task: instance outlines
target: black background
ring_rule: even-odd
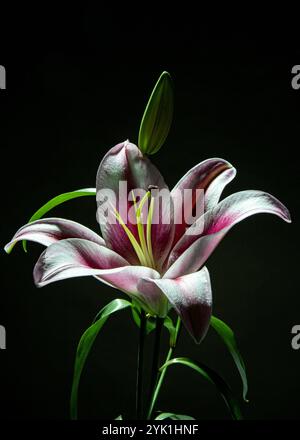
[[[299,417],[299,378],[300,352],[291,349],[291,327],[300,323],[298,277],[298,238],[299,112],[300,92],[291,88],[292,66],[300,63],[296,29],[290,18],[262,18],[258,12],[251,20],[245,10],[240,19],[230,21],[195,11],[178,10],[176,15],[152,7],[147,11],[129,11],[116,5],[109,7],[31,8],[27,5],[2,13],[0,63],[7,69],[7,90],[0,90],[1,192],[1,245],[5,244],[38,207],[57,194],[74,189],[94,186],[96,171],[102,157],[111,146],[128,138],[136,143],[140,120],[150,92],[161,71],[168,70],[174,79],[176,105],[174,122],[166,144],[153,159],[171,188],[188,169],[207,157],[224,157],[236,166],[238,174],[223,195],[245,189],[262,189],[278,197],[290,210],[293,222],[290,226],[274,216],[263,215],[250,218],[231,231],[208,262],[214,294],[214,312],[234,329],[247,366],[250,403],[241,405],[246,419],[283,419]],[[0,324],[7,330],[7,349],[0,351],[1,417],[11,419],[67,419],[74,357],[79,337],[99,309],[115,297],[117,292],[89,278],[69,280],[38,289],[33,284],[32,269],[42,247],[30,243],[27,256],[18,245],[9,257],[1,252]],[[138,333],[127,311],[107,323],[88,360],[80,388],[80,419],[113,418],[122,413],[124,417],[133,417],[137,337]],[[199,419],[229,418],[228,413],[217,391],[194,373],[179,366],[169,370],[158,404],[158,409],[193,415]],[[241,397],[241,383],[230,356],[212,329],[201,346],[196,346],[184,330],[176,353],[204,362],[221,373]],[[94,199],[82,198],[60,206],[50,214],[73,219],[97,230]]]

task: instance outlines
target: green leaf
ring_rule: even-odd
[[[173,114],[174,100],[172,83],[170,75],[168,72],[163,72],[159,78],[153,90],[145,110],[140,127],[139,133],[138,144],[139,147],[142,152],[148,154],[154,154],[161,148],[168,134],[172,122]]]
[[[79,342],[77,349],[75,361],[73,381],[71,395],[70,410],[71,408],[71,418],[76,420],[77,416],[77,410],[78,390],[81,374],[86,361],[88,355],[94,342],[96,337],[106,321],[110,315],[116,312],[131,306],[131,304],[129,301],[121,299],[115,299],[108,304],[101,310],[97,316],[97,320],[84,332]]]
[[[194,420],[196,419],[192,417],[187,415],[183,415],[166,412],[167,413],[161,413],[154,419],[157,420],[163,420],[167,419],[178,420]]]
[[[29,223],[39,219],[43,216],[49,211],[55,207],[69,200],[80,197],[85,196],[96,196],[96,188],[88,188],[86,189],[81,189],[61,194],[53,198],[36,211],[31,217],[28,222]],[[26,240],[23,240],[23,248],[26,253],[27,251]]]
[[[243,397],[246,402],[248,402],[247,397],[248,388],[248,384],[245,365],[241,355],[238,349],[234,333],[229,326],[219,319],[212,315],[211,319],[210,324],[223,340],[233,358],[242,380],[243,386]]]
[[[187,358],[182,357],[180,358],[174,358],[165,363],[159,370],[162,371],[169,366],[177,364],[181,364],[193,369],[194,370],[216,386],[226,403],[231,413],[233,419],[239,420],[243,418],[242,417],[237,401],[233,396],[231,391],[229,387],[223,379],[223,378],[211,369],[203,364],[197,363]]]
[[[122,415],[120,415],[116,418],[114,419],[116,420],[123,420]]]

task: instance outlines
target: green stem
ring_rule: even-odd
[[[156,322],[155,337],[153,353],[152,369],[151,376],[149,392],[149,400],[150,400],[155,388],[157,381],[159,362],[159,357],[160,343],[162,327],[163,327],[164,319],[162,318],[156,318]]]
[[[139,343],[137,363],[137,371],[136,394],[136,417],[138,420],[142,418],[142,414],[143,410],[142,405],[142,378],[143,374],[144,352],[144,345],[145,337],[146,319],[145,312],[141,309],[140,322]]]
[[[147,420],[150,420],[152,415],[153,410],[157,400],[161,387],[164,380],[167,369],[166,367],[160,374],[152,395],[151,398],[150,406],[147,415]],[[179,334],[181,326],[181,320],[178,316],[176,327],[174,346],[170,347],[165,361],[164,363],[168,362],[171,358],[179,337]]]

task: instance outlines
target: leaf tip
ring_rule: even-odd
[[[169,72],[167,71],[163,71],[161,75],[160,74],[160,78],[167,77],[169,79],[171,79],[171,76]]]

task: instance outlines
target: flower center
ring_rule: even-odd
[[[133,190],[132,193],[132,197],[134,204],[134,208],[135,212],[137,229],[138,233],[138,241],[133,234],[124,222],[119,212],[114,208],[114,213],[116,218],[119,222],[126,234],[139,260],[141,265],[150,267],[155,269],[155,263],[152,248],[151,234],[151,230],[153,214],[154,203],[154,199],[151,195],[151,193],[149,190],[140,201],[138,205]],[[142,210],[148,198],[151,198],[148,212],[147,216],[146,229],[146,235],[145,232]]]

